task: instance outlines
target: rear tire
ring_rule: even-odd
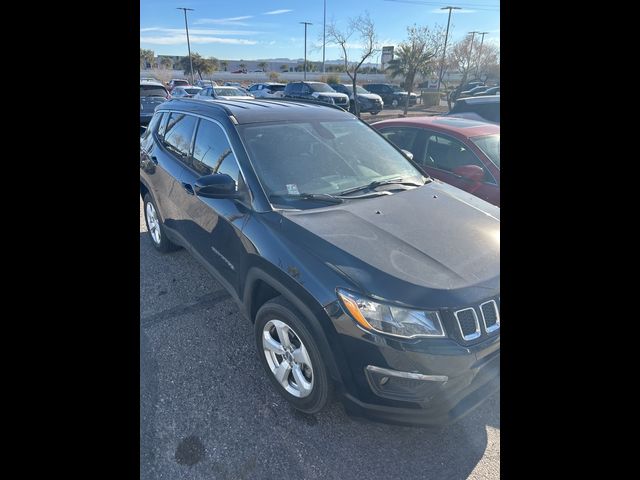
[[[307,414],[314,414],[320,411],[329,403],[332,396],[333,386],[315,340],[301,319],[302,315],[293,305],[281,296],[266,302],[256,313],[255,328],[256,346],[260,360],[277,391],[296,409]]]
[[[180,247],[171,242],[166,235],[162,221],[158,213],[158,209],[154,201],[149,193],[146,193],[143,200],[144,204],[145,221],[150,240],[155,249],[163,253],[168,253],[179,249]]]

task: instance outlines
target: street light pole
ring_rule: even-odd
[[[307,55],[306,57],[307,51],[307,27],[308,25],[312,25],[312,23],[308,22],[299,22],[300,24],[304,24],[305,33],[304,48],[304,79],[306,82],[307,62]]]
[[[471,40],[469,53],[468,60],[469,64],[471,62],[472,52],[473,45],[475,34],[479,34],[481,32],[475,31],[467,33],[472,36]]]
[[[462,9],[459,7],[448,6],[440,8],[443,10],[448,9],[449,11],[448,15],[448,19],[443,50],[441,65],[438,80],[438,85],[437,89],[440,90],[440,87],[444,68],[447,43],[451,16],[452,10],[457,9]]]
[[[191,52],[190,51],[190,44],[188,28],[187,19],[187,11],[192,11],[195,9],[180,7],[176,8],[184,11],[185,22],[185,26],[187,38],[188,50],[189,59],[190,63],[191,79],[191,84],[195,83],[194,82],[193,68]]]
[[[324,0],[323,4],[324,6],[323,29],[323,60],[322,69],[323,75],[325,72],[325,56],[326,36],[326,0]]]
[[[476,71],[475,75],[477,79],[478,75],[479,63],[481,58],[481,54],[483,43],[484,38],[485,34],[487,34],[490,32],[477,32],[482,35],[480,47],[479,48],[478,59],[476,67]]]

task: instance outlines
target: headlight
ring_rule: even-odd
[[[337,294],[344,308],[363,328],[385,334],[404,338],[427,337],[444,337],[445,333],[441,321],[437,312],[433,311],[412,310],[377,302],[367,298],[339,288]]]

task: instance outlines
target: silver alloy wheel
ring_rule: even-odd
[[[310,394],[313,388],[313,368],[306,348],[299,337],[292,328],[280,320],[274,319],[267,322],[264,327],[262,341],[265,357],[272,373],[283,388],[295,397],[304,398]]]
[[[148,202],[146,206],[146,212],[148,228],[152,238],[155,244],[159,245],[161,240],[160,227],[158,218],[154,207],[152,203]]]
[[[392,102],[392,107],[396,108],[397,106],[398,108],[399,103],[397,99],[393,99]]]

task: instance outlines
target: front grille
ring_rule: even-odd
[[[478,338],[481,334],[477,314],[473,308],[466,308],[456,311],[454,314],[461,332],[463,340],[468,341]]]
[[[480,309],[482,313],[485,329],[489,333],[494,331],[500,328],[500,323],[499,312],[495,300],[490,300],[480,305]]]

